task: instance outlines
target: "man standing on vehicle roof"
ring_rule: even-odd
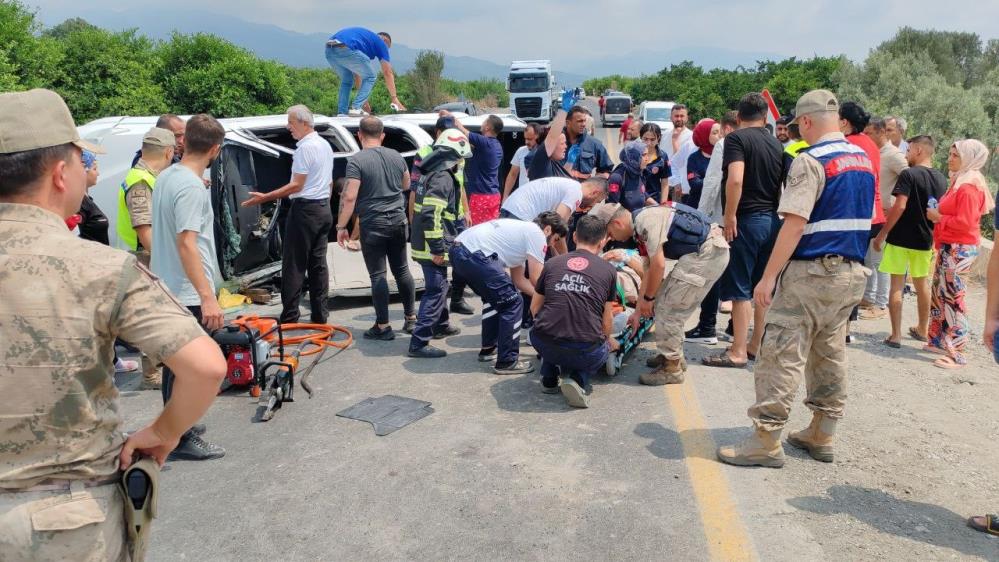
[[[298,142],[293,158],[290,183],[267,193],[251,192],[249,199],[241,204],[245,207],[288,198],[290,209],[282,239],[282,272],[281,289],[283,310],[280,319],[282,323],[297,323],[300,315],[299,305],[306,274],[308,275],[311,310],[311,322],[325,324],[328,318],[327,298],[329,286],[327,255],[328,240],[333,221],[330,206],[331,184],[333,174],[334,158],[331,145],[314,130],[314,115],[304,104],[290,107],[287,113],[287,128]]]
[[[472,225],[480,224],[499,217],[499,213],[501,197],[499,179],[499,171],[503,156],[503,149],[497,137],[503,131],[503,120],[494,115],[487,116],[481,126],[481,133],[470,132],[448,111],[442,110],[439,116],[452,119],[455,128],[467,135],[472,147],[472,156],[468,161],[465,172]]]
[[[582,180],[595,176],[607,178],[613,168],[613,164],[603,144],[595,138],[586,133],[587,117],[591,116],[590,111],[579,105],[575,105],[567,113],[565,134],[568,147],[562,165],[566,167],[573,178]]]
[[[338,101],[338,114],[361,115],[377,79],[377,71],[374,66],[374,60],[379,58],[381,68],[392,103],[399,112],[406,109],[398,97],[393,70],[390,61],[389,49],[392,43],[391,36],[385,32],[375,33],[367,29],[359,27],[350,27],[343,29],[332,35],[326,44],[325,53],[327,61],[340,78],[340,87]],[[355,82],[355,75],[359,80],[358,90],[353,102],[349,104],[351,89]]]

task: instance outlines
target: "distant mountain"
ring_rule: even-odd
[[[274,25],[253,23],[230,16],[218,14],[199,14],[199,18],[192,18],[187,14],[164,10],[126,10],[121,12],[94,11],[83,14],[71,14],[66,17],[79,16],[100,27],[113,30],[136,28],[143,34],[154,39],[168,39],[175,30],[184,33],[202,32],[217,35],[253,52],[260,57],[299,67],[327,67],[323,53],[328,34],[319,33],[305,34],[287,30]],[[445,53],[444,77],[461,81],[488,78],[505,80],[509,66],[473,57],[457,56]],[[400,74],[412,68],[421,49],[395,43],[391,51],[393,67]],[[556,79],[565,86],[580,85],[586,76],[559,72]],[[50,26],[61,23],[62,19],[43,13],[46,24]]]

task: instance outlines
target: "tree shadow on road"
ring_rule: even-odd
[[[967,556],[980,556],[987,560],[999,560],[999,544],[993,538],[966,527],[966,517],[936,505],[900,499],[880,490],[848,485],[836,485],[827,490],[828,497],[813,496],[788,499],[788,503],[798,509],[822,515],[847,514],[882,532],[940,547],[951,549]]]
[[[706,429],[692,429],[679,432],[658,423],[641,423],[635,426],[634,434],[638,436],[652,441],[645,447],[654,455],[659,458],[671,460],[681,460],[689,455],[710,460],[717,460],[715,453],[717,442],[726,444],[740,441],[748,432],[747,428],[741,427]],[[684,442],[688,443],[688,450],[684,450]]]

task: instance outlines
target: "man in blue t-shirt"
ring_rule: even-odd
[[[483,122],[480,129],[481,133],[470,132],[455,118],[454,127],[467,135],[472,147],[472,157],[467,162],[465,169],[466,188],[472,225],[484,223],[499,217],[501,199],[499,177],[499,170],[504,155],[502,146],[497,138],[503,129],[503,120],[494,115],[489,115]],[[443,110],[439,113],[443,117],[453,117],[448,111]]]
[[[401,112],[406,109],[398,98],[389,51],[392,41],[391,36],[385,32],[375,33],[362,27],[352,27],[343,29],[332,35],[326,44],[325,53],[327,61],[340,78],[340,87],[338,101],[338,114],[361,115],[374,86],[378,75],[373,60],[379,60],[394,109]],[[348,111],[351,89],[356,85],[358,89],[356,96]]]

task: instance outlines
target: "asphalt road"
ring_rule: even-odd
[[[652,388],[637,383],[653,345],[646,341],[616,378],[598,377],[590,410],[571,410],[559,395],[542,395],[537,375],[497,377],[476,361],[480,330],[478,317],[456,317],[463,333],[441,343],[450,355],[442,360],[406,359],[407,337],[376,343],[359,337],[374,320],[368,299],[338,299],[330,320],[350,328],[359,338],[353,346],[318,366],[311,380],[318,394],[310,400],[303,391],[268,423],[255,422],[256,403],[244,394],[222,395],[206,416],[209,439],[227,448],[227,456],[214,462],[169,462],[161,479],[162,492],[148,559],[154,561],[197,560],[819,560],[950,559],[999,560],[999,542],[963,528],[963,517],[997,507],[999,495],[991,467],[997,466],[995,407],[999,389],[987,357],[976,351],[970,369],[958,376],[942,375],[908,347],[896,353],[877,346],[887,322],[870,322],[856,327],[857,345],[851,347],[851,403],[839,438],[836,464],[821,464],[790,448],[785,469],[738,469],[715,462],[714,447],[739,441],[751,431],[745,413],[754,396],[752,371],[701,368],[697,360],[720,346],[687,345],[690,368],[686,384]],[[377,437],[368,423],[336,417],[336,413],[364,399],[390,394],[432,402],[435,413],[388,436]],[[159,411],[159,392],[135,391],[137,376],[121,377],[126,425],[135,429]],[[807,425],[808,412],[796,404],[790,428]],[[401,326],[401,305],[392,303],[393,321]],[[984,300],[977,289],[975,315]]]

